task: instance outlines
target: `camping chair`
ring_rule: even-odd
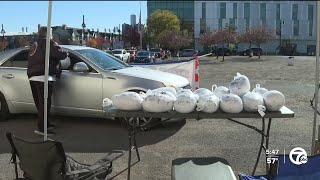
[[[13,135],[11,133],[7,133],[6,135],[10,143],[12,150],[12,157],[11,159],[14,164],[15,170],[15,179],[36,180],[95,180],[99,179],[104,180],[112,171],[112,162],[116,159],[120,157],[123,153],[122,151],[114,151],[108,154],[103,158],[92,165],[82,164],[67,156],[65,153],[61,142],[49,140],[45,141],[37,142],[28,142],[21,139],[17,138]],[[18,164],[23,173],[24,178],[19,178],[17,164]],[[18,156],[19,162],[16,161]]]
[[[249,176],[241,174],[239,175],[239,179],[242,180],[316,180],[320,179],[320,156],[319,154],[314,156],[309,156],[308,159],[307,163],[299,165],[296,165],[292,163],[289,157],[289,155],[281,155],[277,156],[278,160],[273,164],[270,164],[270,169],[267,175],[259,176]],[[293,159],[296,159],[296,156],[293,156]]]
[[[228,162],[224,159],[216,157],[212,157],[198,158],[192,157],[190,158],[182,158],[176,159],[172,161],[171,175],[171,179],[174,180],[236,180],[236,177],[233,172]]]

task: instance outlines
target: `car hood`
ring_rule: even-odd
[[[120,70],[115,70],[112,72],[118,73],[123,75],[127,75],[141,78],[148,79],[161,82],[167,85],[172,85],[176,87],[183,87],[188,85],[189,83],[189,81],[185,78],[181,76],[170,73],[160,71],[147,68],[137,67],[127,67],[129,68],[118,69]]]

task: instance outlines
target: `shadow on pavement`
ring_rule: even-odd
[[[63,144],[65,152],[72,153],[100,153],[109,152],[116,149],[121,150],[128,150],[128,131],[120,122],[108,119],[90,118],[66,117],[54,116],[54,124],[56,124],[55,135],[48,137],[51,139],[61,141]],[[33,132],[36,126],[36,116],[28,114],[26,115],[17,115],[5,122],[0,122],[0,153],[10,153],[10,147],[5,135],[8,130],[18,137],[28,141],[39,141],[44,140],[42,136],[37,135]],[[169,120],[171,121],[164,122],[162,126],[158,126],[148,131],[144,131],[137,134],[137,143],[139,147],[155,144],[164,140],[173,135],[177,132],[185,125],[185,121]]]

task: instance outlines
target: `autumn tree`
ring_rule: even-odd
[[[223,29],[219,30],[217,30],[214,36],[217,42],[217,44],[222,44],[222,51],[223,57],[222,61],[224,61],[224,45],[227,44],[234,44],[238,42],[238,35],[236,31],[231,29],[229,26],[227,26]]]
[[[158,35],[158,41],[162,46],[163,48],[172,49],[176,52],[181,49],[187,47],[192,43],[192,39],[188,36],[182,33],[183,32],[179,32],[172,30],[166,30],[164,31]]]
[[[164,31],[176,31],[176,32],[180,31],[180,24],[181,24],[180,20],[176,14],[174,12],[165,10],[157,10],[154,12],[148,17],[147,22],[147,33],[152,41],[159,43],[159,39],[158,36]]]
[[[6,49],[7,45],[8,47],[8,42],[6,41],[0,41],[0,52]]]
[[[217,35],[217,31],[215,30],[211,30],[213,31],[206,32],[203,34],[202,35],[200,39],[201,44],[202,44],[209,47],[215,47],[215,53],[218,59],[218,54],[217,50],[219,49],[216,48],[217,46],[220,42],[218,40]]]
[[[276,33],[270,30],[265,26],[258,26],[256,27],[252,27],[246,30],[246,32],[241,35],[240,38],[240,42],[247,43],[249,43],[249,49],[251,49],[252,44],[253,44],[260,48],[261,44],[265,43],[269,41],[274,38],[275,34]],[[260,59],[260,54],[258,54],[259,56]]]

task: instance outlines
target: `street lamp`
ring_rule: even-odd
[[[2,26],[1,32],[3,36],[2,42],[4,42],[4,37],[5,31],[3,27],[3,23]]]
[[[284,24],[284,23],[283,19],[281,22],[280,20],[280,28],[279,33],[280,45],[280,49],[282,45],[282,38],[281,40],[282,34],[282,24]]]

